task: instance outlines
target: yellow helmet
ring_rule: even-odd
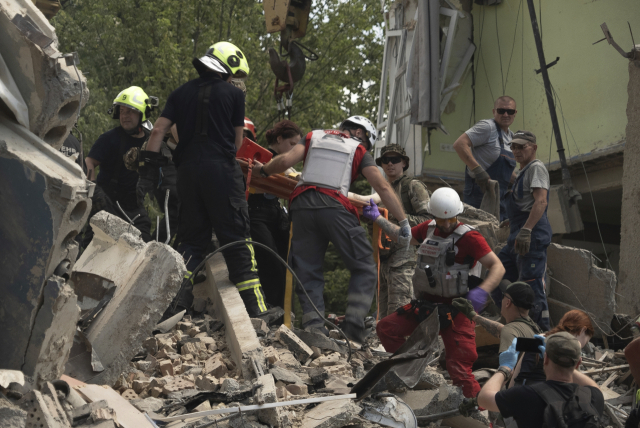
[[[141,121],[142,122],[146,121],[152,109],[158,105],[158,97],[149,97],[140,87],[132,86],[120,92],[113,101],[113,105],[110,111],[114,119],[119,119],[119,106],[123,106],[135,109],[142,114]]]
[[[240,49],[232,43],[226,42],[218,42],[211,46],[203,57],[193,60],[193,64],[200,75],[207,72],[212,71],[231,75],[235,78],[243,78],[248,76],[250,70],[246,58]]]

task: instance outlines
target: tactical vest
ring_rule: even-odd
[[[400,194],[403,207],[405,213],[409,215],[416,215],[416,213],[411,202],[410,192],[411,182],[416,179],[404,176],[399,180],[399,184],[401,189]]]
[[[338,190],[346,197],[350,188],[352,175],[352,167],[355,154],[360,142],[352,138],[346,138],[334,132],[321,130],[313,131],[300,179],[296,187],[310,185],[331,189]]]
[[[448,298],[462,296],[468,292],[468,279],[470,274],[480,277],[481,266],[479,264],[471,270],[473,261],[469,264],[460,264],[455,262],[456,244],[463,236],[474,228],[468,225],[461,224],[446,238],[435,236],[436,224],[434,219],[429,224],[427,234],[425,239],[418,249],[418,255],[416,269],[413,279],[414,294],[426,293]],[[449,264],[447,266],[447,255],[449,251]]]

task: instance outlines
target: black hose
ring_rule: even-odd
[[[302,283],[289,265],[273,250],[264,244],[250,240],[244,241],[235,241],[222,246],[206,256],[200,264],[192,271],[190,275],[183,280],[179,291],[172,305],[172,310],[175,312],[180,295],[191,280],[204,266],[207,261],[219,252],[235,245],[244,245],[249,244],[256,245],[267,250],[277,258],[288,270],[304,292],[315,311],[325,323],[335,328],[344,338],[347,344],[349,352],[347,362],[351,362],[352,352],[351,344],[349,340],[341,329],[324,317],[312,301]]]

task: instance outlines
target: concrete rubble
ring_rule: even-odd
[[[564,246],[553,243],[548,247],[548,265],[550,282],[547,286],[548,301],[551,320],[556,324],[568,310],[579,308],[584,311],[591,317],[593,325],[598,333],[611,334],[611,321],[616,311],[616,301],[615,290],[617,282],[615,272],[610,270],[597,267],[592,253],[586,250]]]
[[[78,255],[78,246],[74,239],[85,223],[89,214],[94,184],[87,181],[79,166],[57,151],[77,118],[78,111],[88,100],[86,81],[80,72],[75,69],[76,57],[58,52],[58,42],[53,28],[31,0],[0,2],[0,104],[4,106],[0,111],[0,208],[3,221],[0,225],[0,266],[3,276],[0,286],[0,325],[2,329],[0,336],[0,367],[19,370],[39,381],[56,379],[61,373],[58,357],[64,362],[73,331],[65,327],[58,331],[57,312],[61,311],[62,323],[67,326],[74,323],[73,297],[69,295],[68,288],[57,277],[66,279]]]

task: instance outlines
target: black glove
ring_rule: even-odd
[[[140,150],[139,154],[138,163],[138,172],[141,177],[148,177],[153,178],[158,176],[158,169],[163,166],[167,165],[168,159],[158,152],[148,151],[144,150]]]
[[[459,405],[459,410],[461,415],[465,417],[470,417],[472,413],[479,409],[478,408],[477,398],[473,397],[475,398],[464,398],[463,402]]]

